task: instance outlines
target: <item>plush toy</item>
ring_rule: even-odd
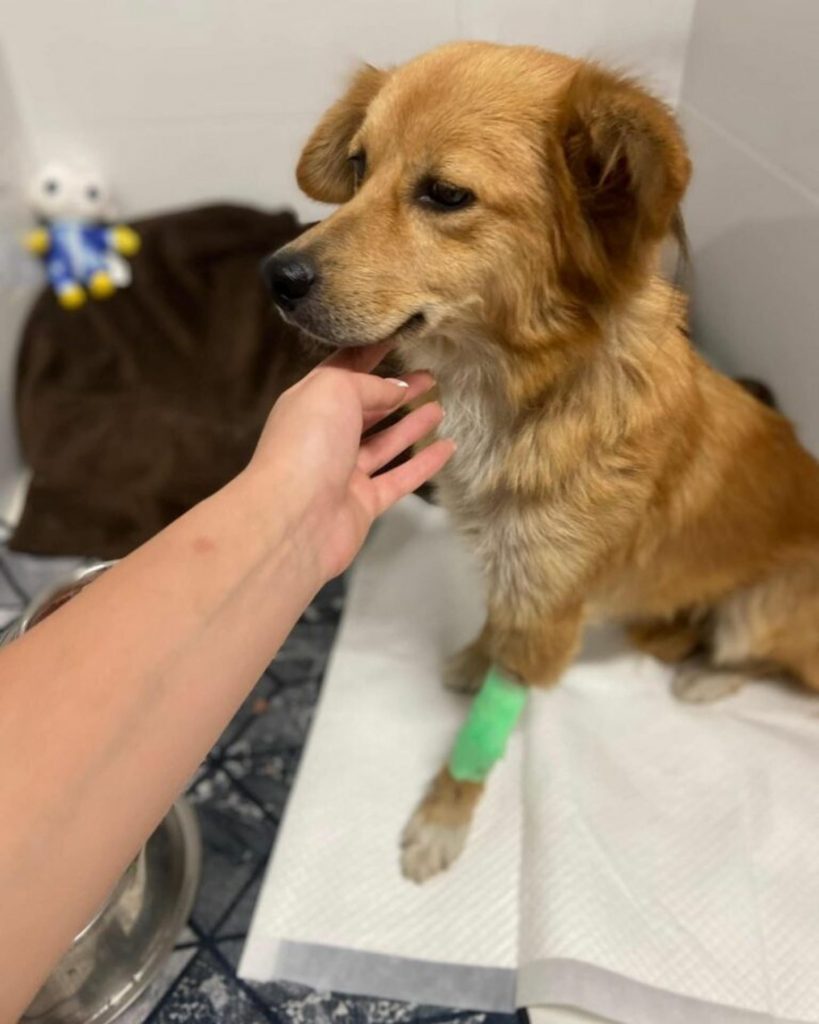
[[[81,164],[51,163],[35,176],[28,193],[31,207],[42,225],[27,234],[24,240],[26,248],[43,259],[49,280],[61,305],[68,309],[78,308],[86,301],[87,294],[99,299],[112,295],[117,288],[126,287],[131,281],[130,266],[122,256],[132,256],[139,250],[140,238],[133,229],[121,224],[110,225],[111,205],[108,191],[98,173]]]

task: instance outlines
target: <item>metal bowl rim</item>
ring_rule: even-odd
[[[201,834],[198,819],[194,810],[185,796],[179,796],[162,821],[174,816],[180,829],[185,869],[183,880],[171,920],[175,926],[168,933],[173,935],[173,940],[167,948],[157,947],[152,957],[143,967],[141,973],[134,981],[133,987],[122,1000],[116,1004],[111,1015],[104,1014],[90,1024],[111,1024],[145,992],[163,963],[166,954],[174,948],[185,922],[189,919],[201,878],[202,853]]]
[[[130,987],[122,990],[113,1001],[109,1001],[99,1007],[94,1016],[89,1019],[89,1024],[113,1024],[145,991],[153,981],[164,962],[168,953],[174,948],[184,924],[189,918],[201,878],[202,850],[200,829],[196,813],[185,796],[179,796],[157,828],[178,826],[183,871],[181,884],[171,913],[168,918],[167,938],[161,945],[157,945],[132,978]],[[48,1016],[30,1017],[27,1010],[21,1019],[21,1024],[38,1020],[55,1024],[55,1018]],[[61,967],[58,962],[55,972]]]
[[[28,631],[31,627],[38,614],[67,589],[73,588],[79,584],[88,585],[98,576],[112,567],[116,561],[101,561],[90,565],[70,571],[38,592],[27,604],[16,628],[16,634],[21,635]]]

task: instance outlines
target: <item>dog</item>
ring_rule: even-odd
[[[633,80],[600,66],[534,48],[469,42],[446,45],[389,72],[365,66],[321,120],[301,153],[296,178],[308,197],[340,205],[337,211],[268,259],[264,272],[285,318],[331,346],[367,345],[391,338],[406,369],[430,369],[447,413],[443,428],[458,448],[438,479],[439,497],[482,561],[489,609],[481,634],[448,667],[449,685],[474,692],[492,663],[512,679],[537,688],[555,684],[575,654],[585,623],[598,618],[622,621],[637,648],[680,666],[673,689],[681,698],[704,702],[734,691],[747,677],[781,673],[819,690],[819,468],[783,417],[706,363],[687,340],[685,300],[657,273],[660,246],[681,224],[679,209],[691,174],[685,142],[672,112]],[[402,836],[402,865],[405,876],[421,882],[452,864],[464,845],[482,784],[455,780],[445,766],[431,784]]]

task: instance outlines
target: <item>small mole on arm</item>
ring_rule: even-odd
[[[215,550],[216,546],[215,542],[211,539],[205,536],[198,536],[193,541],[193,549],[196,554],[205,554]]]

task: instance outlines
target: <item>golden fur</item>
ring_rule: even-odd
[[[659,244],[679,226],[678,208],[690,175],[685,145],[672,113],[633,82],[595,66],[531,48],[470,43],[445,46],[388,73],[366,67],[317,127],[299,160],[298,181],[312,197],[344,205],[287,249],[312,256],[320,277],[309,299],[292,314],[297,324],[333,344],[368,344],[395,334],[404,365],[434,372],[446,411],[445,430],[459,446],[439,480],[441,499],[481,557],[487,580],[488,618],[480,637],[450,668],[454,684],[466,690],[478,684],[490,660],[533,686],[555,683],[575,653],[584,623],[594,616],[624,620],[638,646],[666,660],[688,661],[676,688],[696,700],[735,688],[743,674],[780,670],[819,689],[819,468],[783,418],[706,364],[684,335],[685,302],[656,272]],[[447,866],[461,849],[481,787],[454,782],[444,768],[410,822],[404,838],[403,871],[419,881]],[[419,199],[430,181],[442,181],[475,193],[463,208],[443,211]]]

